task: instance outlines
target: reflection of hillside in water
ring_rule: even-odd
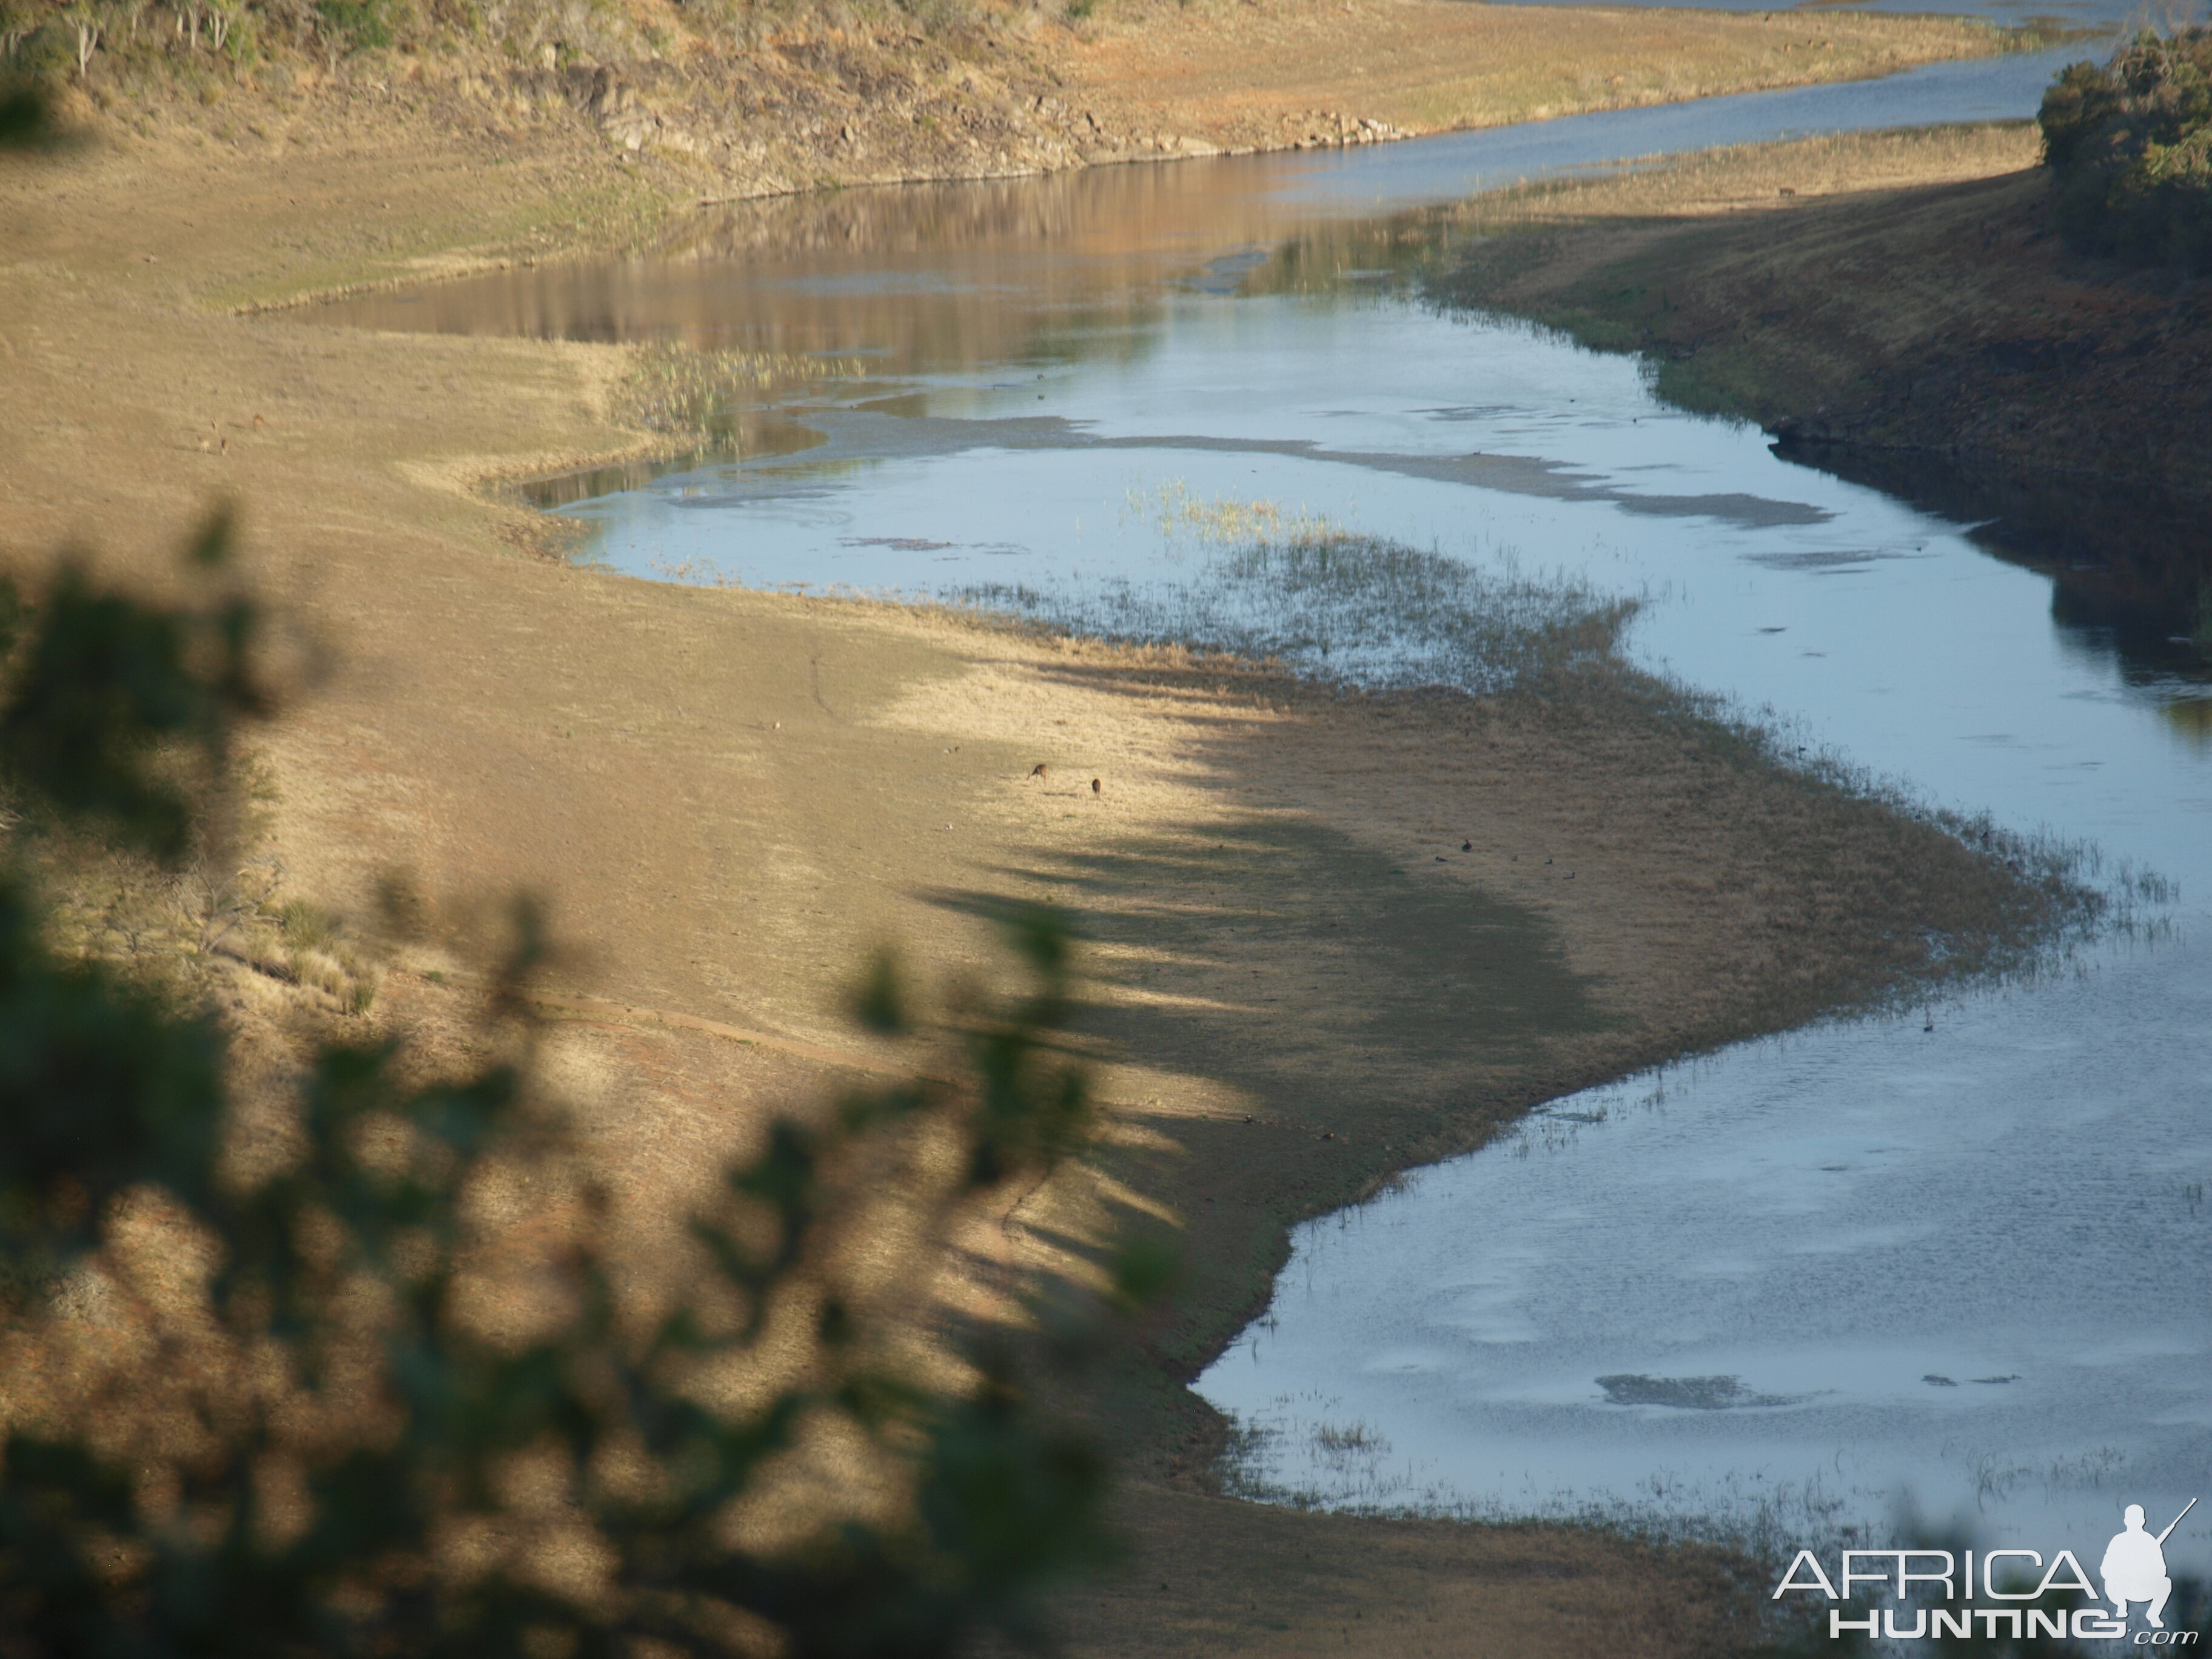
[[[1401,281],[1412,283],[1437,271],[1447,255],[1459,252],[1479,221],[1480,207],[1470,202],[1408,210],[1372,219],[1319,221],[1284,229],[1264,264],[1255,265],[1244,276],[1240,292],[1294,296],[1321,296],[1340,292],[1346,282],[1370,282],[1382,288]]]
[[[2130,684],[2172,688],[2178,682],[2212,686],[2212,654],[2190,641],[2212,598],[2212,538],[2201,500],[2085,479],[1963,469],[1941,457],[1800,442],[1775,447],[1778,455],[1881,490],[1945,518],[1975,526],[1969,538],[1990,553],[2053,578],[2052,620],[2063,639],[2092,654],[2112,656]],[[2200,738],[2212,737],[2212,703],[2185,697],[2174,705],[2176,728]]]
[[[1208,263],[1226,252],[1227,283],[1250,260],[1238,251],[1285,242],[1315,210],[1289,209],[1267,194],[1256,168],[1224,161],[1203,167],[1145,165],[1097,168],[1042,178],[851,191],[733,204],[704,211],[672,229],[656,247],[630,257],[486,273],[406,294],[360,295],[316,309],[315,320],[373,328],[597,341],[677,340],[694,347],[804,353],[868,353],[890,371],[949,372],[1000,363],[1139,356],[1145,349],[1166,287],[1182,282],[1217,287]]]

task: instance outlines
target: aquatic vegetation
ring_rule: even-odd
[[[1218,544],[1264,541],[1311,540],[1342,535],[1342,528],[1325,516],[1313,514],[1303,507],[1292,512],[1269,500],[1243,501],[1228,497],[1200,498],[1179,478],[1146,490],[1133,485],[1126,494],[1126,516],[1152,520],[1164,540],[1173,542],[1186,535]]]
[[[1492,575],[1443,554],[1335,529],[1311,530],[1295,519],[1285,539],[1251,539],[1203,554],[1184,580],[1075,579],[1048,589],[989,585],[957,594],[961,601],[1119,641],[1176,644],[1278,662],[1325,679],[1374,689],[1446,686],[1476,693],[1501,690],[1539,672],[1606,658],[1636,607],[1635,600],[1603,594],[1575,579]],[[1238,521],[1217,505],[1194,515],[1205,526]]]

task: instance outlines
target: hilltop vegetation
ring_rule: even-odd
[[[360,52],[389,48],[429,52],[476,52],[523,66],[555,70],[581,61],[650,61],[699,47],[756,46],[769,32],[805,17],[830,27],[896,18],[923,30],[943,27],[966,15],[965,0],[884,0],[856,9],[838,0],[5,0],[0,6],[0,50],[19,73],[38,76],[86,75],[95,52],[141,65],[202,70],[295,61],[331,66]]]
[[[2136,265],[2170,264],[2194,275],[2212,271],[2212,28],[2199,25],[2163,34],[2146,29],[2103,67],[2084,62],[2068,68],[2047,92],[2039,112],[2047,165],[2055,174],[2054,210],[2059,234],[2077,251],[2114,256]]]

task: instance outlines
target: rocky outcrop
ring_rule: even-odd
[[[673,163],[691,171],[702,199],[731,199],[826,186],[1029,174],[1101,163],[1285,149],[1338,148],[1408,136],[1387,122],[1338,110],[1307,110],[1223,142],[1152,125],[1143,112],[1072,102],[1043,57],[1003,40],[854,32],[771,42],[748,52],[696,52],[684,58],[608,64],[563,58],[553,47],[538,64],[458,75],[449,89],[459,98],[527,121],[565,117],[583,121],[620,157]]]

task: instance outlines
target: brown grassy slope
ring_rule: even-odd
[[[1956,465],[2067,476],[2112,485],[2146,484],[2198,497],[2212,493],[2212,456],[2201,438],[2212,417],[2212,287],[2120,270],[2069,253],[2052,234],[2033,128],[2014,124],[1930,133],[1871,135],[1718,153],[1634,179],[1476,204],[1468,216],[1515,233],[1478,245],[1439,289],[1455,301],[1510,309],[1565,328],[1595,344],[1644,349],[1660,359],[1660,389],[1690,405],[1741,413],[1785,434],[1870,450],[1934,452]]]
[[[1468,5],[1454,0],[1209,0],[1192,5],[1146,3],[1101,6],[1099,26],[1053,55],[1063,100],[1097,113],[1103,124],[1169,148],[1267,149],[1358,141],[1380,126],[1402,134],[1487,126],[1589,111],[1676,101],[1731,91],[1869,77],[1936,59],[1980,55],[2000,46],[2001,38],[1966,20],[1837,11],[1754,14],[1632,8]]]
[[[106,137],[145,153],[187,147],[230,176],[303,145],[410,139],[475,150],[478,165],[532,165],[563,148],[635,170],[655,198],[673,202],[766,195],[842,185],[1007,175],[1174,155],[1345,143],[1758,88],[1877,76],[1923,63],[2002,51],[2021,39],[1966,20],[1830,13],[1815,27],[1747,14],[1464,5],[1455,0],[1216,0],[1193,7],[1117,7],[1077,23],[1026,9],[985,9],[927,35],[901,21],[840,27],[798,19],[750,52],[731,49],[686,9],[641,0],[637,16],[667,50],[601,62],[574,55],[522,64],[489,51],[394,51],[333,63],[291,59],[237,73],[212,58],[177,71],[148,46],[97,55],[70,94],[72,110]],[[609,228],[563,206],[511,253]]]
[[[341,671],[265,740],[282,792],[277,837],[292,888],[360,914],[380,872],[402,867],[450,902],[539,889],[574,950],[551,987],[573,997],[566,1064],[598,1164],[623,1206],[664,1223],[780,1105],[837,1080],[818,1050],[848,1044],[839,989],[869,946],[898,938],[930,979],[987,961],[991,912],[1028,897],[1064,902],[1090,918],[1092,1007],[1114,1134],[1097,1161],[1024,1208],[1010,1234],[1041,1265],[1085,1260],[1108,1222],[1143,1218],[1187,1237],[1194,1274],[1136,1356],[1087,1401],[1138,1475],[1126,1501],[1146,1574],[1070,1611],[1096,1651],[1407,1651],[1407,1617],[1442,1650],[1558,1654],[1588,1648],[1599,1607],[1610,1652],[1709,1650],[1725,1609],[1717,1596],[1674,1602],[1685,1623],[1640,1617],[1630,1561],[1659,1573],[1666,1559],[1581,1534],[1403,1528],[1222,1504],[1203,1489],[1218,1425],[1177,1385],[1256,1305],[1293,1220],[1350,1198],[1405,1163],[1468,1144],[1529,1102],[1688,1046],[1791,1021],[1916,965],[1872,940],[2002,928],[2016,894],[1998,873],[1935,832],[1771,769],[1627,679],[1596,679],[1551,700],[1338,699],[1234,668],[1067,646],[887,609],[616,580],[533,556],[534,517],[471,487],[483,475],[635,451],[650,441],[611,418],[633,359],[624,349],[524,340],[376,335],[216,310],[224,298],[404,264],[478,216],[526,240],[564,189],[632,203],[606,165],[549,148],[487,170],[472,138],[419,147],[366,118],[352,136],[156,154],[118,149],[5,185],[9,262],[0,271],[0,543],[20,568],[78,537],[122,574],[159,580],[189,514],[222,496],[239,501],[250,562],[341,648]],[[436,944],[396,963],[386,998],[436,1033],[457,1018],[428,976],[454,965]],[[709,1024],[769,1034],[766,1045],[714,1036]],[[1222,1588],[1252,1580],[1244,1614]]]

